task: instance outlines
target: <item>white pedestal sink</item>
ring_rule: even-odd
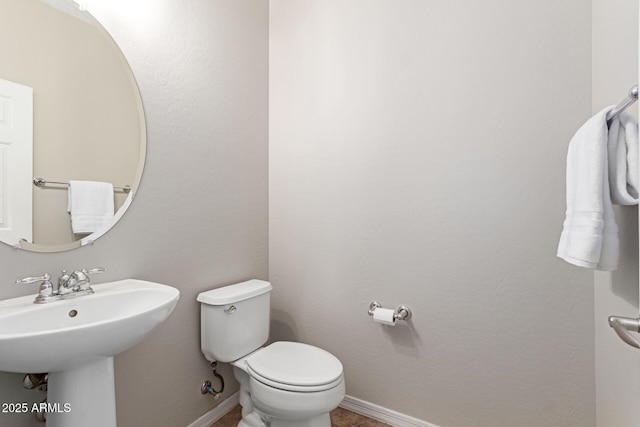
[[[116,417],[113,357],[136,344],[171,314],[179,298],[179,291],[173,287],[134,279],[128,279],[92,286],[95,294],[44,304],[33,304],[34,295],[0,301],[0,371],[23,373],[49,373],[47,427],[116,427]]]

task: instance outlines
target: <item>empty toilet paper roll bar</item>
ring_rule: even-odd
[[[411,309],[407,306],[401,305],[393,312],[393,320],[407,320],[411,318],[412,314]],[[372,301],[369,306],[368,312],[369,316],[374,316],[374,311],[379,308],[383,308],[381,304],[376,301]]]

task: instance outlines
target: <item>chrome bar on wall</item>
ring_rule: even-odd
[[[68,182],[49,181],[39,177],[33,178],[33,184],[38,187],[44,187],[51,184],[58,185],[69,186]],[[131,191],[131,187],[128,185],[124,186],[113,186],[114,190],[121,191],[125,193],[129,193]]]
[[[613,109],[607,114],[607,125],[609,126],[615,117],[616,117],[637,101],[638,97],[638,87],[637,85],[630,89],[627,99],[626,98],[622,101]]]
[[[640,348],[640,341],[629,333],[629,331],[634,332],[640,332],[640,318],[634,319],[624,317],[614,316],[610,316],[608,320],[609,324],[623,341],[629,345],[636,348]]]

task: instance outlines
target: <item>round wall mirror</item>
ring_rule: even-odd
[[[146,150],[146,132],[141,98],[134,76],[121,50],[103,27],[86,11],[72,0],[0,0],[0,33],[3,41],[2,58],[0,62],[0,241],[12,246],[35,252],[59,252],[89,244],[106,232],[121,218],[134,197],[142,175]]]

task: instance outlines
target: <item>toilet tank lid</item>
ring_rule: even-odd
[[[199,294],[196,301],[210,305],[225,305],[239,302],[257,296],[264,294],[272,290],[272,285],[266,281],[255,279],[206,291]]]

